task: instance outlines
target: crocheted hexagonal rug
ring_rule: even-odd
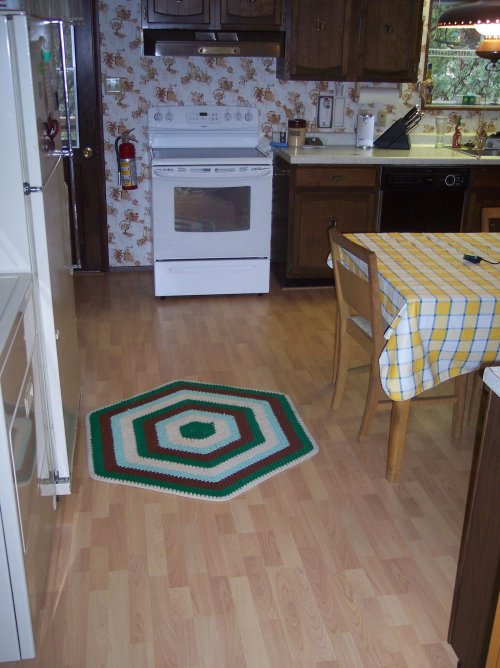
[[[262,481],[314,455],[319,450],[289,398],[281,393],[179,380],[92,412],[86,416],[89,470],[92,478],[108,482],[126,484],[207,500],[228,500]]]

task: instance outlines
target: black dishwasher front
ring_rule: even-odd
[[[468,184],[468,169],[464,168],[432,167],[384,167],[382,171],[382,187],[379,232],[460,232],[461,226],[464,197]]]

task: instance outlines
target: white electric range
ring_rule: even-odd
[[[155,106],[148,110],[148,129],[151,154],[153,236],[155,296],[253,293],[267,293],[269,288],[272,190],[272,157],[258,146],[259,132],[258,110],[254,107],[220,106]]]

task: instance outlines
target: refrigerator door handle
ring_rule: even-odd
[[[23,189],[24,195],[28,196],[29,195],[36,192],[42,192],[43,190],[43,186],[32,186],[27,182],[23,182]]]

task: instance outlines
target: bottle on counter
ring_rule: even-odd
[[[432,104],[433,96],[433,92],[434,86],[432,72],[432,63],[428,63],[426,75],[424,83],[425,83],[425,104]]]
[[[461,144],[460,140],[461,134],[461,117],[458,117],[457,123],[456,124],[454,133],[452,139],[452,147],[455,148],[459,148]]]

